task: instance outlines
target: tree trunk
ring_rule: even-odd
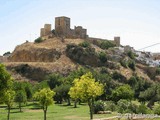
[[[77,108],[77,99],[75,99],[74,104],[74,108]]]
[[[20,112],[22,112],[21,107],[21,102],[19,102],[19,106]]]
[[[44,120],[46,120],[47,108],[48,107],[44,107],[43,112],[44,110]]]
[[[67,99],[68,103],[68,107],[69,106],[71,105],[70,98]]]
[[[8,107],[8,111],[7,120],[11,119],[10,118],[10,107]]]
[[[88,100],[88,103],[90,111],[90,120],[94,119],[93,118],[93,105],[94,101],[92,97],[91,99]]]

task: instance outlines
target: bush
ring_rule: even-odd
[[[116,45],[110,41],[102,41],[99,46],[99,47],[103,49],[107,49],[113,47],[117,46]]]
[[[150,112],[150,110],[145,104],[141,104],[141,106],[140,104],[137,111],[140,115],[140,113],[145,114],[149,114]]]
[[[123,60],[120,61],[121,65],[126,68],[128,67],[128,62],[127,61],[123,59]]]
[[[130,50],[127,54],[131,59],[135,59],[135,54],[131,51]]]
[[[116,111],[116,106],[114,102],[112,101],[107,101],[105,102],[106,104],[105,110],[108,110],[114,112],[112,111]]]
[[[156,114],[160,115],[160,105],[159,105],[155,107],[154,110],[154,114]]]
[[[135,71],[135,62],[133,60],[129,60],[131,61],[128,61],[128,67],[134,71]]]
[[[85,48],[90,46],[90,43],[86,41],[85,41],[81,43],[78,45]]]
[[[124,112],[128,109],[129,105],[129,102],[126,100],[122,99],[117,102],[118,108],[118,112],[121,113],[126,113]]]
[[[34,40],[35,43],[39,43],[43,41],[44,40],[40,37]]]
[[[105,63],[107,61],[107,57],[105,53],[104,52],[100,52],[99,54],[99,58],[102,63]]]
[[[99,112],[97,111],[104,111],[105,109],[105,103],[101,100],[97,101],[94,103],[94,112],[95,114]]]

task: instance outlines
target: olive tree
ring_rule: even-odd
[[[97,83],[93,77],[91,72],[89,72],[85,74],[80,77],[81,78],[74,79],[73,83],[74,83],[72,88],[71,86],[69,93],[70,97],[76,100],[78,98],[83,101],[85,101],[83,100],[87,101],[90,111],[90,119],[93,119],[93,109],[94,99],[98,96],[102,95],[103,93],[103,85],[98,82]]]
[[[5,91],[3,99],[4,103],[7,105],[8,111],[7,120],[11,119],[10,118],[10,110],[13,104],[15,95],[15,91],[11,90],[6,90],[8,91]]]
[[[46,120],[47,109],[49,105],[53,104],[53,97],[55,94],[56,93],[48,88],[44,88],[38,92],[35,93],[34,98],[37,99],[42,107],[44,114],[44,120]]]

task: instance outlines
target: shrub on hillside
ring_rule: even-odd
[[[133,60],[129,60],[128,63],[128,67],[134,71],[135,71],[135,62]]]
[[[43,41],[44,40],[40,37],[34,40],[35,43],[39,43]]]
[[[85,48],[86,48],[90,46],[90,43],[86,41],[83,42],[78,45]]]
[[[98,46],[103,49],[107,49],[113,47],[117,46],[116,45],[110,41],[103,41],[99,43]]]
[[[131,51],[130,50],[127,54],[131,59],[135,59],[135,54]]]
[[[101,52],[97,55],[99,55],[99,58],[102,63],[105,63],[107,61],[107,57],[105,53],[103,52]]]

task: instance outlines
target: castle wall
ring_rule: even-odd
[[[51,31],[51,24],[45,24],[44,27],[45,31],[45,35],[48,35]]]
[[[56,17],[55,20],[55,29],[56,33],[67,36],[68,35],[69,35],[71,31],[70,28],[70,18],[62,16],[63,17]]]
[[[45,29],[43,28],[41,28],[40,33],[40,37],[41,37],[45,36]]]
[[[76,25],[74,29],[75,33],[75,36],[79,38],[86,38],[87,34],[87,30],[82,28],[82,26],[77,26],[76,28]]]

